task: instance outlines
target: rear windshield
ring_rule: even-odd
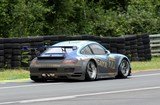
[[[48,48],[44,53],[44,54],[48,54],[61,53],[68,53],[73,52],[73,48],[65,48],[62,47],[58,48]]]

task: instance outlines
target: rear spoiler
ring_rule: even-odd
[[[52,59],[57,60],[64,59],[66,57],[42,57],[38,56],[37,59],[40,60],[54,60]]]
[[[47,46],[35,47],[23,46],[22,49],[24,51],[31,51],[32,53],[32,51],[36,53],[36,56],[38,56],[47,49],[50,48],[65,48],[63,49],[68,48],[72,48],[73,50],[77,50],[77,46]],[[49,58],[45,57],[40,57],[37,59],[54,59],[52,58],[56,59],[57,57],[51,57]],[[60,57],[58,57],[58,60],[60,58],[64,58],[64,56]]]
[[[34,49],[35,50],[42,49],[55,48],[72,48],[74,50],[78,49],[77,48],[77,46],[48,46],[34,47],[24,46],[23,45],[22,50],[30,50]]]
[[[77,46],[50,46],[46,48],[72,48],[74,50],[78,49],[77,48]]]

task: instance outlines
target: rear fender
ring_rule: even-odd
[[[85,71],[88,63],[90,61],[94,62],[96,67],[97,67],[98,70],[98,64],[96,59],[91,58],[87,58],[82,60],[83,64],[82,63],[83,67],[84,72]]]

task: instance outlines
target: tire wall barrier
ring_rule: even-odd
[[[87,40],[96,41],[103,45],[106,48],[112,52],[110,53],[119,53],[128,56],[131,61],[142,61],[151,60],[150,40],[149,35],[145,34],[146,35],[132,35],[121,37],[104,37],[89,35],[69,36],[44,36],[37,37],[19,38],[6,38],[0,39],[0,68],[10,68],[25,67],[29,67],[30,61],[38,55],[38,53],[42,53],[45,49],[44,48],[45,45],[52,45],[58,42],[70,40]],[[26,50],[25,47],[30,48]]]

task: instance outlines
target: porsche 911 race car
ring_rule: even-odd
[[[36,82],[40,82],[49,80],[64,79],[88,80],[94,80],[102,78],[111,78],[115,77],[122,78],[127,78],[131,73],[131,68],[129,59],[124,55],[120,54],[113,54],[108,50],[98,43],[93,41],[65,41],[53,45],[49,47],[39,56],[33,59],[30,65],[30,79]]]

